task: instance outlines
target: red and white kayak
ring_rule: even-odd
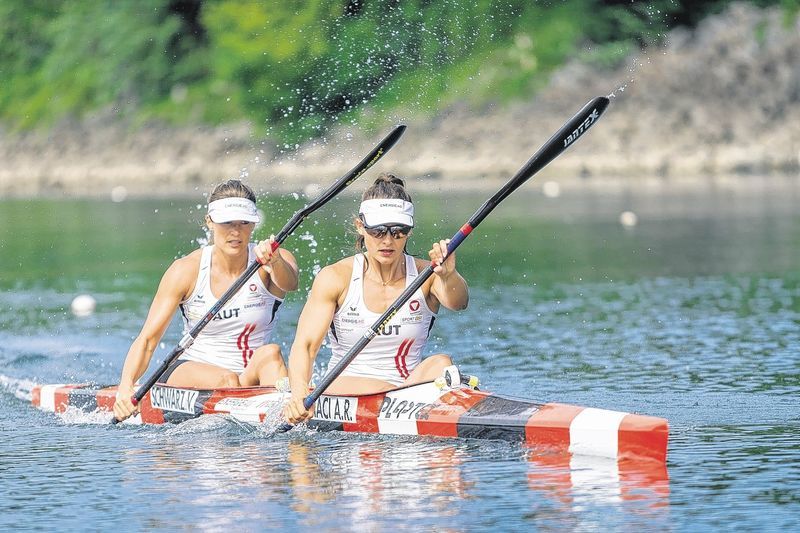
[[[624,459],[666,461],[668,437],[668,422],[662,418],[555,403],[537,403],[530,400],[496,394],[461,385],[451,388],[428,382],[377,394],[344,396],[322,395],[316,404],[314,417],[307,425],[318,430],[384,434],[489,439],[524,442],[532,446],[575,454]],[[207,390],[156,385],[141,401],[139,414],[129,422],[150,424],[177,423],[206,414],[224,414],[244,422],[263,424],[268,417],[277,417],[289,394],[270,387],[234,388]],[[110,412],[115,401],[116,387],[55,384],[34,386],[31,403],[44,411],[63,412],[71,408],[87,412]]]

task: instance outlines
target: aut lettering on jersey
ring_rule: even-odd
[[[213,320],[223,320],[233,318],[239,318],[239,312],[240,308],[232,308],[230,309],[224,309],[218,313],[214,316]]]
[[[387,325],[378,331],[378,335],[399,335],[400,325]]]

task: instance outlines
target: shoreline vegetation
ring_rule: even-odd
[[[694,29],[678,28],[669,31],[664,45],[631,54],[621,67],[601,69],[575,59],[554,72],[548,84],[529,100],[505,104],[472,104],[465,98],[424,119],[397,110],[384,124],[374,120],[370,132],[349,124],[331,127],[324,137],[283,154],[276,150],[274,140],[261,136],[245,121],[219,126],[174,126],[153,122],[136,127],[110,110],[79,119],[63,120],[47,131],[17,132],[0,127],[0,197],[66,196],[70,197],[183,196],[207,191],[211,184],[232,177],[243,177],[263,192],[314,192],[351,168],[396,123],[406,123],[410,130],[376,170],[389,170],[408,179],[414,190],[491,189],[511,176],[569,118],[595,95],[612,94],[612,104],[599,125],[541,172],[538,182],[555,181],[565,188],[585,188],[610,192],[632,187],[657,190],[667,187],[695,188],[796,187],[800,181],[800,16],[789,22],[780,7],[761,8],[739,3],[701,21]]]

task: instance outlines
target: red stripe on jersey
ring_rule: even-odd
[[[403,377],[402,368],[400,362],[400,357],[403,350],[405,346],[408,341],[405,339],[398,348],[394,360],[396,368],[400,376]]]
[[[249,361],[254,351],[249,348],[249,336],[256,329],[256,324],[246,324],[243,330],[237,338],[237,347],[242,353],[242,358],[244,367],[247,367]]]
[[[407,367],[407,357],[414,342],[414,339],[408,339],[408,343],[401,358],[401,362],[403,369],[403,374],[404,379],[409,377],[410,374]]]
[[[395,357],[395,365],[401,378],[406,379],[409,374],[406,363],[406,358],[413,343],[413,339],[404,339],[399,347]]]

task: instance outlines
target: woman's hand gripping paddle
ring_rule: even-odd
[[[482,205],[451,239],[447,248],[447,255],[451,254],[492,210],[504,199],[573,144],[598,120],[609,104],[608,97],[596,97],[590,101],[549,139],[503,187]],[[330,369],[319,385],[303,400],[304,409],[309,409],[331,384],[425,282],[433,273],[436,264],[432,264],[419,274],[416,278],[364,334],[334,368]],[[287,423],[280,427],[278,431],[286,431],[293,426]]]
[[[353,182],[378,161],[396,144],[406,129],[406,125],[399,125],[378,144],[368,155],[346,174],[340,178],[311,203],[295,213],[286,225],[277,233],[271,249],[275,251],[286,238],[302,223],[304,219],[324,205]],[[258,260],[252,262],[242,274],[208,311],[204,317],[183,337],[158,368],[138,389],[131,398],[132,404],[137,405],[171,364],[176,359],[192,344],[202,330],[262,265]],[[114,418],[111,423],[117,423],[118,419]]]

